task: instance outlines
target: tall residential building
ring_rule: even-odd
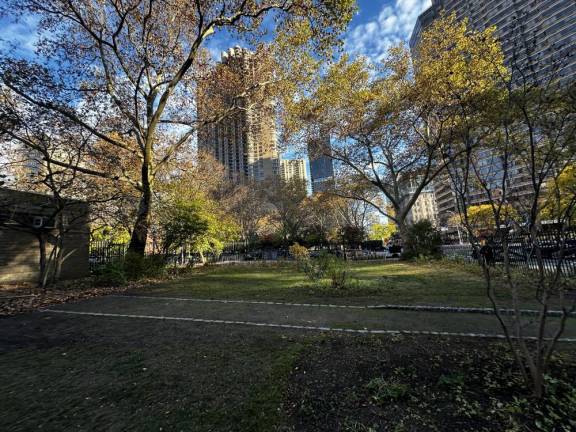
[[[310,173],[312,181],[312,189],[313,193],[321,192],[333,189],[335,184],[333,163],[330,136],[327,134],[322,134],[321,137],[315,140],[311,140],[308,144],[308,152],[310,163]]]
[[[437,203],[433,186],[429,183],[421,192],[407,215],[406,221],[408,224],[412,224],[426,220],[430,221],[434,226],[438,226],[438,212]],[[411,177],[408,181],[402,182],[401,186],[405,199],[413,196],[420,180],[422,179]]]
[[[261,93],[238,97],[242,93],[256,84],[258,80],[263,79],[265,73],[259,67],[261,58],[252,51],[237,46],[222,53],[221,60],[213,74],[206,84],[199,86],[198,103],[198,116],[201,123],[198,134],[198,149],[209,153],[225,167],[228,176],[231,181],[238,183],[246,179],[260,181],[278,176],[279,164],[276,136],[276,124],[274,104],[272,99]],[[234,102],[240,107],[219,121],[202,125],[202,121],[210,121]],[[218,95],[219,100],[225,103],[213,103],[212,95]],[[234,77],[234,86],[227,77]]]
[[[410,47],[415,53],[422,34],[440,15],[442,11],[449,13],[454,12],[459,19],[468,18],[470,27],[481,30],[494,25],[503,49],[506,64],[526,76],[534,78],[546,78],[554,66],[556,75],[563,82],[573,82],[576,78],[576,2],[565,0],[432,0],[432,6],[419,16],[410,40]],[[434,189],[438,210],[438,217],[440,225],[447,225],[452,215],[458,212],[457,195],[453,189],[447,173],[436,180]],[[503,181],[504,161],[490,150],[480,150],[476,156],[479,162],[479,174],[490,187],[493,194],[498,194]],[[513,161],[509,161],[506,183],[509,198],[520,200],[531,193],[530,180],[520,165]],[[472,190],[467,201],[473,204],[481,204],[486,202],[486,194],[480,190]]]
[[[497,34],[502,44],[506,62],[509,66],[513,64],[527,73],[530,69],[530,64],[536,64],[536,74],[546,74],[554,61],[559,64],[559,74],[566,79],[576,79],[576,55],[572,55],[576,49],[576,2],[569,0],[432,0],[432,6],[420,15],[417,21],[410,40],[411,50],[416,47],[422,34],[443,10],[447,13],[455,12],[459,19],[468,18],[471,27],[481,30],[494,25],[497,29]]]
[[[307,176],[305,167],[305,163],[304,159],[294,159],[290,160],[280,160],[280,175],[283,181],[288,182],[293,180],[297,180],[307,182]]]
[[[438,226],[439,223],[438,218],[438,212],[434,189],[430,188],[421,192],[407,216],[407,222],[411,224],[426,220],[431,222],[433,226]]]

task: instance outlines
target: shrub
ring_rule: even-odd
[[[117,260],[106,264],[100,267],[94,272],[95,276],[95,284],[98,286],[119,286],[124,285],[131,280],[137,280],[148,277],[151,278],[163,277],[166,273],[166,265],[164,256],[160,255],[141,256],[134,253],[128,253],[123,259]]]
[[[298,263],[308,260],[310,257],[310,253],[307,248],[303,246],[298,243],[294,243],[293,245],[288,248],[288,251],[296,261]]]
[[[442,241],[439,231],[432,225],[430,221],[425,220],[416,223],[410,227],[408,229],[406,241],[404,248],[403,257],[408,259],[415,258],[441,258],[441,247]]]
[[[124,269],[123,263],[120,259],[120,261],[114,261],[106,264],[98,268],[95,272],[95,277],[94,281],[95,285],[100,287],[119,286],[124,286],[127,282],[127,278]]]
[[[343,260],[331,254],[327,254],[319,256],[319,261],[321,261],[321,267],[323,270],[323,276],[331,281],[331,287],[335,289],[343,289],[347,284],[349,277],[349,273],[347,263]]]
[[[123,265],[125,275],[128,280],[136,280],[148,277],[152,278],[165,276],[166,272],[166,263],[163,255],[156,255],[142,256],[138,254],[130,252],[126,254]]]
[[[331,287],[335,289],[341,289],[345,287],[349,279],[349,273],[347,263],[343,260],[327,252],[322,252],[318,258],[310,258],[307,249],[295,243],[290,249],[291,255],[300,257],[297,261],[299,270],[306,274],[310,281],[316,282],[322,279],[329,279],[331,282]],[[301,248],[306,250],[305,255]]]

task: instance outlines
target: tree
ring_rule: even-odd
[[[496,222],[492,206],[489,204],[470,205],[466,210],[468,220],[466,225],[471,227],[475,231],[476,235],[483,236],[490,235],[494,233],[496,229]],[[517,223],[521,222],[518,213],[514,207],[510,205],[505,205],[501,207],[502,217],[504,221]],[[453,226],[462,225],[460,214],[455,214],[450,221]]]
[[[461,114],[463,106],[469,112],[493,93],[497,78],[504,70],[502,53],[492,28],[481,31],[470,30],[464,22],[458,22],[453,14],[437,20],[423,35],[414,60],[406,48],[402,45],[390,48],[381,65],[371,65],[364,59],[351,60],[345,56],[331,66],[312,89],[307,88],[296,100],[287,103],[285,125],[293,140],[311,142],[318,130],[329,131],[336,139],[330,156],[359,181],[376,187],[395,211],[389,213],[384,206],[362,197],[396,224],[401,235],[406,238],[406,218],[422,190],[445,169],[445,160],[458,156],[451,147],[451,135],[462,129]]]
[[[304,202],[306,198],[306,186],[305,182],[295,179],[285,182],[279,179],[271,181],[265,191],[267,199],[274,207],[274,211],[272,216],[282,240],[286,244],[301,240],[308,218]]]
[[[389,222],[385,224],[376,223],[372,224],[369,236],[370,239],[375,240],[381,240],[386,242],[390,240],[395,233],[397,232],[396,227],[393,223]]]
[[[403,257],[408,258],[416,258],[420,257],[431,258],[437,258],[441,256],[441,247],[442,241],[439,231],[435,229],[431,222],[426,220],[423,220],[416,223],[409,227],[408,232],[408,240],[405,244],[405,247],[403,253]]]
[[[130,161],[130,170],[124,170],[122,164],[110,163],[112,171],[95,169],[85,160],[75,168],[80,172],[115,182],[126,182],[137,192],[139,198],[129,249],[140,254],[144,253],[150,227],[155,183],[160,171],[189,143],[199,126],[194,100],[199,83],[210,74],[209,60],[202,48],[216,32],[227,31],[238,37],[252,37],[252,42],[257,42],[263,19],[268,16],[275,18],[277,34],[286,42],[293,35],[300,48],[308,48],[320,56],[329,51],[350,19],[355,8],[354,1],[310,0],[196,0],[192,1],[128,0],[58,0],[47,2],[39,0],[6,0],[0,12],[13,17],[24,16],[38,16],[41,36],[36,57],[29,60],[17,58],[4,51],[0,57],[0,82],[3,89],[10,89],[24,112],[44,112],[57,122],[66,119],[82,129],[88,140],[82,150],[93,156],[104,156],[94,141],[99,140],[112,151],[105,153],[110,160]],[[202,124],[214,122],[240,108],[242,98],[255,89],[270,88],[270,79],[259,77],[247,88],[239,88],[237,96],[210,117],[202,119]],[[71,167],[67,161],[52,154],[52,163],[64,167]],[[32,148],[36,147],[21,136],[22,142]]]
[[[241,239],[248,244],[254,244],[266,230],[266,221],[272,214],[274,210],[274,206],[267,200],[265,192],[254,182],[249,182],[234,187],[229,201],[230,211],[240,228]]]
[[[340,214],[341,198],[330,193],[323,192],[315,193],[304,201],[304,206],[308,217],[306,229],[306,240],[307,244],[312,245],[325,246],[338,240],[342,219]]]
[[[177,198],[163,206],[159,220],[160,229],[163,245],[163,250],[165,254],[185,248],[191,251],[199,253],[203,261],[205,252],[221,253],[225,243],[234,239],[237,231],[237,227],[232,219],[219,210],[217,203],[212,202],[201,195],[189,199]]]
[[[30,208],[22,213],[22,208],[26,209],[27,203],[16,202],[4,202],[4,228],[32,233],[38,239],[39,255],[39,278],[38,285],[44,289],[59,280],[64,262],[77,251],[77,247],[66,241],[67,234],[73,229],[90,222],[91,211],[115,201],[118,197],[118,192],[104,187],[101,182],[82,174],[78,168],[82,154],[78,150],[85,142],[85,136],[76,124],[66,119],[52,123],[43,111],[29,112],[20,109],[10,92],[0,92],[0,125],[0,153],[3,157],[0,166],[9,174],[10,186],[16,186],[19,190],[39,193],[32,201],[37,200],[37,204],[28,203]],[[53,163],[53,158],[56,153],[61,160],[67,161],[65,165]],[[34,224],[34,216],[43,217],[43,222],[39,226]]]
[[[572,217],[574,211],[576,192],[576,167],[573,163],[563,168],[556,176],[552,176],[547,182],[545,198],[540,218],[552,221],[566,221],[570,226],[574,222]]]
[[[479,256],[484,235],[477,227],[477,220],[491,227],[491,240],[489,244],[502,259],[498,266],[492,266],[488,260],[480,260],[488,297],[525,383],[537,400],[543,398],[546,391],[546,379],[557,344],[564,331],[569,314],[576,309],[576,302],[566,295],[571,283],[562,268],[566,252],[568,227],[574,216],[576,197],[568,186],[563,194],[561,184],[567,180],[576,154],[576,99],[574,95],[575,84],[565,81],[559,72],[571,56],[558,56],[542,62],[533,50],[532,36],[524,34],[520,16],[512,25],[516,26],[510,70],[502,74],[498,84],[498,97],[490,100],[488,120],[490,124],[470,125],[465,112],[460,123],[468,126],[454,136],[453,145],[466,149],[460,158],[453,159],[448,163],[451,181],[457,196],[461,220],[475,252]],[[528,318],[520,311],[521,295],[527,292],[537,300],[538,316]],[[496,292],[496,279],[502,280],[510,302],[511,316],[504,319],[501,311],[502,303]],[[542,241],[540,221],[551,216],[555,219],[556,231]],[[517,272],[514,265],[520,243],[523,247],[527,268]],[[526,327],[532,323],[536,330],[533,342],[526,333]],[[550,318],[549,312],[552,307],[562,312],[557,321]],[[469,141],[483,137],[480,147],[472,148]],[[553,258],[547,258],[543,248],[554,250]],[[481,206],[474,206],[479,198],[485,203]]]
[[[346,175],[339,172],[338,180],[334,189],[331,193],[336,197],[335,203],[338,216],[338,221],[341,234],[345,243],[357,245],[364,240],[368,233],[369,227],[375,220],[375,214],[374,206],[382,207],[383,205],[378,193],[378,189],[367,183],[362,179],[355,175]]]
[[[233,212],[228,203],[230,191],[226,181],[223,168],[208,155],[199,154],[194,162],[189,159],[169,175],[159,179],[157,186],[157,202],[152,215],[152,236],[156,243],[162,245],[162,253],[167,254],[185,249],[200,254],[203,260],[206,252],[220,253],[226,243],[236,239],[239,227],[233,216]]]

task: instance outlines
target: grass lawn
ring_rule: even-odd
[[[328,302],[346,304],[379,304],[436,305],[482,307],[491,306],[486,296],[484,281],[475,266],[464,266],[447,263],[418,264],[398,262],[386,263],[353,263],[349,269],[352,277],[349,288],[342,290],[334,290],[326,283],[314,283],[309,281],[306,276],[296,271],[294,265],[283,264],[263,266],[253,265],[216,266],[195,269],[189,277],[156,285],[147,289],[149,294],[170,296],[175,295],[205,298],[266,300],[301,302]],[[500,288],[496,292],[504,307],[510,304],[505,288]],[[527,292],[523,298],[524,307],[529,307],[536,304]]]

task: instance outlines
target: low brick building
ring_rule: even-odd
[[[4,188],[0,188],[0,283],[29,282],[36,282],[40,275],[40,236],[47,240],[46,253],[48,257],[53,249],[54,236],[57,232],[55,220],[56,209],[51,197],[35,193],[18,191]],[[70,200],[66,202],[62,214],[62,219],[64,227],[63,248],[67,256],[62,266],[61,279],[72,279],[84,277],[89,275],[89,208],[87,203],[79,201]]]

